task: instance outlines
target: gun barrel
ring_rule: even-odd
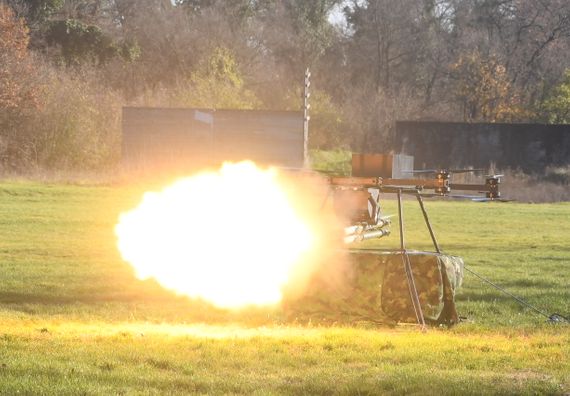
[[[376,238],[381,238],[390,235],[390,230],[384,229],[380,229],[372,231],[367,231],[363,233],[345,236],[344,241],[347,244],[353,243]]]
[[[361,225],[354,225],[356,226],[352,226],[346,227],[344,228],[345,236],[349,236],[355,234],[361,234],[365,229],[365,227]]]
[[[345,236],[349,236],[357,234],[363,234],[364,232],[368,232],[378,230],[383,228],[391,224],[391,220],[386,218],[382,218],[378,220],[377,224],[373,225],[365,225],[365,224],[349,226],[344,228]]]
[[[376,238],[381,238],[390,235],[390,230],[382,229],[374,231],[368,232],[367,232],[362,235],[362,240],[366,240]]]

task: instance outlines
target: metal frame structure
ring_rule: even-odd
[[[427,328],[418,292],[408,251],[406,247],[403,201],[403,195],[411,195],[416,197],[435,250],[438,254],[442,253],[424,204],[423,197],[456,197],[450,193],[457,190],[462,191],[473,191],[483,194],[486,200],[500,200],[499,184],[501,175],[486,175],[485,184],[455,184],[450,182],[451,171],[443,170],[425,172],[433,173],[435,177],[431,179],[412,178],[408,179],[396,179],[376,177],[329,177],[328,182],[333,190],[351,191],[355,194],[369,193],[368,204],[366,210],[371,212],[363,222],[362,207],[356,218],[351,219],[358,224],[350,226],[352,234],[345,238],[345,242],[361,241],[367,239],[384,237],[391,233],[383,227],[391,223],[384,218],[380,217],[380,193],[397,194],[400,248],[397,252],[401,254],[403,267],[407,280],[411,301],[418,324],[423,331]],[[378,191],[378,195],[375,200],[370,193],[370,189]],[[470,198],[465,196],[456,196],[462,198]]]

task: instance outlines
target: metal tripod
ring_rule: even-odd
[[[409,255],[405,245],[405,234],[402,197],[404,192],[409,193],[411,192],[409,190],[397,189],[398,206],[400,237],[400,254],[401,254],[409,290],[412,304],[414,310],[418,325],[420,325],[422,331],[426,331],[426,325],[424,316],[415,282]],[[434,233],[420,193],[417,189],[414,194],[417,199],[423,214],[425,222],[430,234],[435,249],[437,253],[441,253],[439,246]]]

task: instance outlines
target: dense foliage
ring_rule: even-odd
[[[566,0],[301,0],[177,0],[0,0],[0,158],[3,169],[33,167],[103,167],[113,165],[118,157],[120,106],[125,104],[282,109],[300,109],[304,69],[311,67],[313,78],[311,141],[312,148],[341,147],[374,151],[387,142],[395,119],[432,119],[466,121],[510,122],[533,121],[560,123],[568,121],[568,70],[570,66],[570,3]]]

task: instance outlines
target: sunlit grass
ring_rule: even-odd
[[[0,393],[63,394],[201,393],[290,394],[370,393],[555,394],[570,391],[570,326],[546,324],[544,319],[467,274],[457,299],[459,313],[468,320],[452,329],[431,329],[424,335],[413,327],[386,328],[372,323],[343,321],[325,326],[317,322],[292,321],[278,309],[248,309],[237,313],[213,308],[205,303],[176,296],[151,281],[137,281],[130,266],[122,262],[116,249],[113,228],[120,212],[136,205],[145,186],[115,186],[99,187],[21,183],[0,183]],[[437,201],[427,203],[439,241],[446,252],[463,256],[469,266],[548,312],[570,313],[570,246],[570,204],[486,204]],[[405,201],[407,243],[410,248],[429,249],[430,241],[414,201]],[[395,213],[395,201],[386,200],[385,213]],[[398,245],[395,236],[380,242],[385,247]]]

